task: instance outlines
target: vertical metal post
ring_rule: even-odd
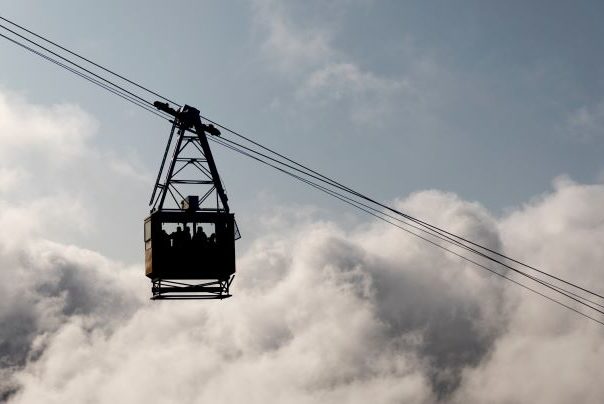
[[[172,142],[173,136],[177,125],[175,120],[172,127],[169,137],[168,142],[165,149],[160,167],[157,177],[153,192],[150,200],[149,205],[153,204],[158,187],[162,172],[163,172],[165,163],[170,146]]]
[[[161,195],[161,199],[157,210],[162,210],[163,206],[166,197],[167,191],[168,193],[167,187],[169,187],[170,182],[176,162],[176,160],[179,154],[183,138],[186,131],[184,127],[180,126],[178,130],[178,137],[175,149],[174,150],[171,162],[168,170],[166,174],[166,178],[164,184],[164,189]]]

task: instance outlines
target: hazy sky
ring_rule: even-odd
[[[218,305],[203,303],[153,304],[147,301],[148,285],[142,274],[142,223],[169,129],[169,124],[0,39],[0,268],[13,283],[0,286],[0,400],[9,396],[17,403],[52,402],[154,402],[204,402],[218,394],[227,402],[437,402],[603,402],[604,332],[599,328],[376,223],[279,174],[214,146],[217,164],[244,237],[239,246],[235,297]],[[198,107],[202,113],[359,190],[542,267],[602,290],[604,173],[604,3],[594,1],[376,1],[369,0],[295,1],[0,1],[0,14],[32,29],[175,100]]]
[[[598,2],[383,2],[358,0],[325,2],[217,1],[175,3],[162,1],[128,2],[3,2],[2,13],[176,100],[196,106],[207,115],[384,201],[419,190],[434,188],[454,192],[470,200],[476,200],[497,212],[513,207],[550,188],[553,178],[565,174],[579,181],[594,182],[603,176],[604,137],[600,128],[604,119],[602,26],[603,6]],[[119,202],[101,205],[105,214],[120,217],[127,232],[138,231],[168,129],[164,122],[4,41],[0,46],[3,67],[0,86],[35,103],[69,103],[79,105],[98,122],[92,146],[124,156],[147,181],[129,193],[111,196]],[[268,204],[310,204],[330,208],[329,217],[337,210],[324,197],[240,158],[217,150],[219,167],[245,234],[254,234],[254,224],[245,222]],[[122,239],[118,245],[105,245],[109,254],[132,261],[134,245]]]

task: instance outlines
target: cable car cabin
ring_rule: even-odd
[[[236,227],[234,214],[217,211],[184,211],[155,211],[145,220],[144,227],[146,276],[153,280],[152,299],[175,298],[222,298],[231,297],[228,290],[235,271],[235,251]]]
[[[228,290],[235,274],[235,240],[240,237],[234,217],[230,212],[227,196],[218,173],[206,136],[219,136],[220,132],[214,126],[202,124],[199,110],[186,105],[177,110],[162,102],[157,101],[153,105],[164,113],[174,116],[172,127],[149,204],[152,208],[150,216],[145,221],[144,229],[145,249],[145,273],[152,281],[152,299],[222,299],[231,296]],[[172,158],[167,162],[167,156],[172,150]],[[184,198],[179,202],[176,195]]]

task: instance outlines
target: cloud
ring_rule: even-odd
[[[73,187],[73,183],[69,183],[75,176],[79,182],[84,174],[92,174],[97,176],[105,174],[116,174],[113,178],[119,180],[123,178],[139,180],[149,177],[140,171],[146,170],[137,162],[138,158],[132,155],[125,158],[112,151],[105,151],[93,142],[100,125],[92,116],[76,105],[67,103],[48,106],[31,103],[23,96],[5,91],[0,91],[0,192],[13,188],[17,182],[29,180],[20,187],[38,183],[38,190],[41,184],[57,185],[57,178],[61,181],[61,188]]]
[[[4,162],[9,161],[14,162],[26,155],[30,156],[34,155],[38,159],[43,159],[58,164],[63,161],[68,161],[84,151],[86,142],[98,127],[96,121],[76,105],[68,104],[59,104],[48,107],[36,105],[27,102],[25,98],[12,93],[0,92],[0,142],[3,146],[0,150],[0,157]]]
[[[84,234],[90,232],[94,221],[89,196],[82,192],[86,184],[81,179],[97,179],[100,185],[106,177],[104,165],[98,164],[104,157],[90,142],[98,126],[92,117],[75,105],[46,106],[31,104],[24,98],[4,91],[0,96],[0,252],[0,264],[3,280],[0,284],[0,400],[4,399],[18,388],[13,374],[45,349],[47,338],[62,327],[69,317],[84,319],[89,326],[99,329],[131,312],[140,298],[130,294],[131,289],[122,286],[131,282],[133,271],[92,251],[51,240],[64,239],[70,234]],[[118,176],[112,176],[118,184],[124,180]],[[103,323],[94,323],[102,318]]]
[[[344,98],[347,94],[364,93],[375,91],[381,92],[394,91],[399,89],[405,86],[404,82],[392,81],[377,77],[371,73],[362,71],[355,65],[347,63],[336,64],[328,65],[321,69],[314,72],[307,81],[305,91],[312,93],[316,93],[321,91],[334,90],[331,96],[337,99]]]
[[[317,14],[326,16],[324,21],[304,17],[304,13],[295,4],[276,2],[269,0],[259,0],[254,2],[256,24],[265,37],[262,47],[263,51],[274,66],[287,76],[292,77],[296,84],[295,99],[308,105],[318,104],[323,107],[327,105],[345,105],[351,118],[355,123],[374,124],[392,112],[392,104],[396,96],[411,95],[411,86],[406,78],[388,78],[363,68],[343,51],[333,45],[333,38],[337,29],[337,21],[342,9],[354,3],[364,4],[365,2],[336,1],[327,5],[323,2],[312,5],[306,4],[305,8],[322,10]],[[272,105],[277,106],[280,102],[274,101]]]
[[[67,104],[46,106],[29,103],[24,97],[7,92],[0,92],[0,225],[3,229],[3,244],[11,246],[41,235],[54,236],[62,233],[62,229],[81,231],[90,228],[92,218],[85,208],[82,199],[69,179],[81,175],[92,168],[89,159],[96,154],[89,143],[98,125],[92,117],[76,106]]]
[[[336,223],[307,221],[288,234],[257,239],[241,259],[232,299],[221,302],[146,302],[142,271],[115,270],[115,264],[92,252],[45,242],[36,243],[26,249],[4,249],[3,262],[14,262],[24,281],[13,286],[14,293],[1,318],[4,330],[12,330],[16,321],[23,325],[19,332],[21,344],[4,351],[4,355],[25,366],[11,370],[13,385],[12,403],[49,402],[81,402],[93,397],[96,402],[204,402],[218,397],[225,402],[378,402],[382,403],[451,401],[456,402],[600,402],[604,392],[596,381],[601,375],[603,331],[589,322],[383,224],[370,222],[346,233]],[[604,185],[580,185],[568,180],[558,181],[554,190],[498,220],[481,206],[438,191],[419,192],[397,202],[398,206],[472,238],[479,239],[559,274],[583,278],[593,289],[604,289],[599,270],[603,253],[596,247],[604,241],[604,219],[601,212]],[[553,377],[564,382],[551,383]]]
[[[5,193],[10,191],[15,188],[18,183],[26,178],[27,174],[23,170],[16,168],[2,167],[0,170],[0,193]]]
[[[567,119],[567,131],[575,138],[584,141],[590,141],[601,137],[604,133],[604,101],[596,104],[587,106],[583,106],[571,112]]]
[[[254,1],[254,13],[256,26],[266,36],[262,46],[263,50],[270,58],[276,66],[286,72],[299,72],[322,63],[332,56],[334,52],[330,45],[330,35],[329,30],[316,27],[296,27],[288,13],[288,5],[270,0]]]
[[[0,398],[12,393],[18,387],[13,377],[15,371],[25,365],[26,361],[35,359],[44,350],[50,336],[63,327],[69,318],[78,318],[85,322],[87,326],[99,330],[129,314],[140,300],[130,292],[135,272],[105,258],[94,252],[75,247],[58,244],[31,235],[28,240],[14,241],[10,232],[2,231],[0,245],[0,264],[4,281],[0,285],[2,299],[0,310],[0,372],[4,375],[0,384]]]
[[[0,399],[11,403],[116,402],[205,402],[219,398],[223,402],[351,403],[372,401],[381,403],[488,402],[602,402],[604,390],[597,381],[602,377],[604,331],[594,324],[383,223],[369,221],[347,231],[334,222],[313,220],[314,208],[300,209],[298,217],[289,217],[284,207],[265,224],[266,234],[253,241],[238,261],[238,275],[233,288],[234,298],[220,302],[148,302],[149,286],[140,264],[130,268],[97,252],[58,240],[62,231],[86,232],[99,218],[90,207],[87,193],[78,193],[75,180],[60,187],[40,187],[33,198],[1,196],[0,204],[0,269]],[[448,229],[600,291],[604,290],[601,268],[604,238],[604,185],[583,185],[562,176],[554,182],[554,189],[509,212],[505,217],[496,217],[479,204],[436,190],[418,192],[394,202],[399,208]],[[60,164],[44,160],[2,169],[23,173],[25,179],[48,171],[47,178],[95,154],[84,133],[76,153],[66,152]],[[102,185],[105,173],[94,170],[96,165],[84,166],[85,173]],[[130,185],[142,181],[127,168],[118,180]],[[114,157],[117,172],[123,169],[118,155],[104,154]],[[51,122],[58,117],[40,106]],[[22,189],[18,181],[6,189]]]
[[[0,224],[13,235],[12,240],[41,235],[56,242],[71,243],[78,242],[80,246],[104,250],[112,245],[112,251],[131,250],[139,243],[130,236],[134,230],[116,232],[115,224],[134,227],[130,218],[140,216],[141,212],[133,202],[133,195],[140,195],[142,205],[152,183],[152,170],[145,166],[136,152],[125,153],[119,150],[108,150],[106,146],[99,144],[99,131],[104,136],[108,135],[96,119],[75,104],[43,105],[32,103],[22,96],[5,91],[0,91],[0,207],[4,214],[0,215]],[[105,215],[111,215],[115,222],[105,220]]]
[[[406,93],[411,96],[414,91],[406,79],[391,79],[378,76],[370,72],[362,71],[357,65],[350,63],[332,63],[324,66],[311,73],[297,93],[297,97],[308,102],[324,105],[334,102],[339,103],[350,103],[351,118],[358,123],[370,124],[381,119],[395,109],[392,104],[396,97]]]
[[[602,378],[604,373],[598,364],[604,360],[604,331],[579,317],[571,315],[529,295],[507,296],[508,301],[515,300],[517,305],[507,331],[499,337],[490,357],[476,368],[466,370],[462,387],[458,394],[459,402],[488,402],[497,403],[520,402],[564,403],[573,402],[598,403],[604,396],[604,387],[594,381]],[[560,178],[555,183],[555,192],[541,196],[508,216],[499,226],[507,251],[540,267],[546,268],[553,274],[572,279],[596,291],[603,291],[602,265],[604,253],[598,246],[604,241],[604,215],[598,207],[604,200],[604,187],[600,185],[584,185],[575,183],[566,178]]]

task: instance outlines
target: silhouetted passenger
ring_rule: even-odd
[[[193,240],[197,246],[204,246],[208,243],[208,238],[203,229],[201,226],[198,226],[193,237]]]
[[[171,246],[171,238],[170,236],[163,228],[160,234],[160,246],[165,249],[170,248]]]
[[[209,241],[210,246],[215,246],[216,242],[216,237],[215,233],[212,233],[209,238],[208,243]]]
[[[173,243],[173,247],[178,248],[182,248],[184,243],[184,233],[181,227],[182,226],[178,226],[176,231],[171,234],[172,241]]]
[[[183,237],[184,239],[184,243],[188,245],[192,239],[191,235],[191,231],[189,226],[187,225],[185,225],[183,234],[184,233]]]

